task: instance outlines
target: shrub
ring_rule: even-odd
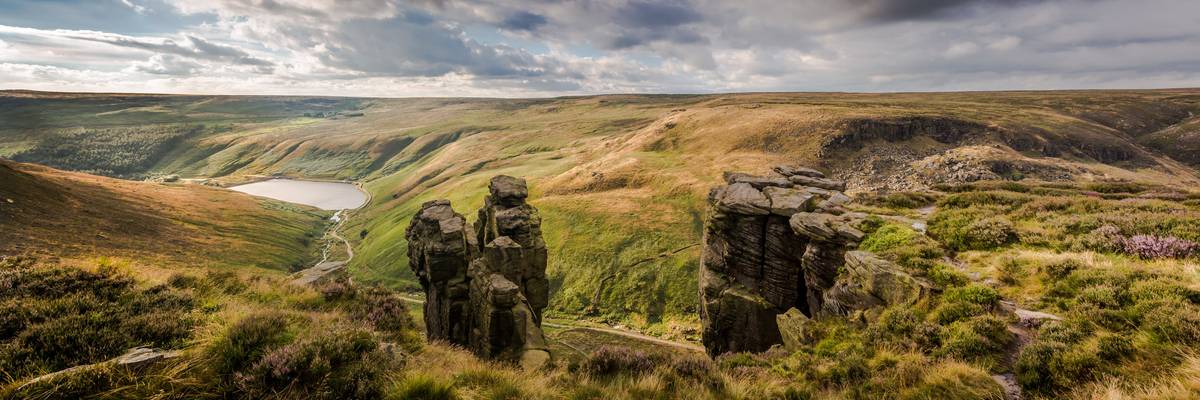
[[[220,272],[214,271],[208,271],[205,278],[213,287],[220,288],[226,294],[232,295],[241,293],[248,289],[248,286],[240,279],[236,273],[224,271]]]
[[[264,354],[274,348],[291,341],[294,335],[289,329],[290,325],[286,314],[274,312],[249,315],[241,319],[228,328],[224,334],[210,346],[207,352],[215,358],[214,370],[220,375],[227,376],[244,369],[248,368]]]
[[[1136,183],[1128,182],[1097,182],[1085,185],[1085,189],[1088,190],[1101,193],[1113,194],[1118,193],[1139,193],[1146,190],[1145,186]]]
[[[1001,216],[988,216],[984,213],[974,211],[968,212],[952,211],[938,211],[930,221],[929,230],[930,235],[948,247],[955,250],[989,250],[1015,243],[1018,238],[1016,230],[1010,221]]]
[[[930,315],[930,319],[939,324],[945,325],[971,317],[984,314],[987,311],[981,306],[974,304],[962,302],[943,302],[934,309]]]
[[[690,356],[683,356],[673,359],[670,365],[671,371],[677,376],[697,381],[714,381],[715,368],[712,360],[706,357]]]
[[[1082,262],[1075,259],[1066,259],[1061,261],[1047,263],[1041,266],[1041,271],[1054,281],[1061,280],[1065,278],[1075,271],[1085,266]]]
[[[861,196],[858,201],[865,204],[896,209],[914,209],[933,204],[937,199],[936,195],[929,193],[907,192],[897,192],[881,195],[871,195]]]
[[[399,335],[412,331],[415,327],[404,301],[392,294],[373,291],[365,295],[361,306],[356,308],[353,314],[354,318],[368,323],[374,328],[382,332]]]
[[[926,273],[927,277],[936,284],[942,287],[952,287],[964,285],[970,280],[964,273],[959,271],[954,267],[945,263],[935,263]]]
[[[995,307],[999,300],[1000,296],[994,289],[976,284],[966,286],[947,289],[941,297],[941,302],[930,315],[932,321],[945,325],[983,314]]]
[[[1124,252],[1145,259],[1170,258],[1185,258],[1200,253],[1200,244],[1172,236],[1135,235],[1120,242]]]
[[[1014,285],[1019,282],[1024,273],[1024,268],[1020,261],[1015,258],[1003,258],[1000,262],[996,269],[997,273],[997,279],[1001,282],[1007,285]]]
[[[861,221],[857,227],[859,230],[867,234],[871,234],[887,223],[884,219],[876,215],[870,215]]]
[[[23,377],[30,374],[103,361],[120,355],[130,348],[138,346],[173,348],[180,346],[189,335],[195,322],[189,311],[195,307],[195,301],[190,295],[161,286],[140,290],[136,290],[130,277],[113,272],[99,273],[69,267],[45,266],[32,262],[14,263],[6,260],[0,270],[0,324],[0,382]]]
[[[449,382],[445,382],[425,375],[417,374],[407,376],[396,385],[387,397],[390,400],[456,400],[460,398],[455,391],[453,385]]]
[[[1158,299],[1138,303],[1135,307],[1136,311],[1142,315],[1143,320],[1141,328],[1148,333],[1151,338],[1160,343],[1175,343],[1186,344],[1200,342],[1200,310],[1194,305],[1178,299]]]
[[[879,253],[907,245],[913,241],[919,234],[910,228],[896,224],[885,224],[864,239],[860,245],[860,249],[876,253]]]
[[[1000,400],[1005,398],[1003,389],[987,372],[965,364],[954,362],[947,362],[940,365],[926,373],[919,384],[915,387],[904,391],[900,398],[905,399],[986,399]]]
[[[806,387],[801,387],[789,386],[782,393],[778,395],[778,398],[785,400],[809,400],[815,397],[812,390]]]
[[[380,398],[383,392],[382,377],[390,355],[380,350],[378,344],[367,331],[355,330],[338,330],[307,338],[270,350],[243,371],[235,372],[235,385],[242,394],[251,398],[260,398],[279,393],[294,393],[307,398]]]
[[[972,284],[964,287],[947,289],[942,297],[943,301],[952,302],[965,302],[982,306],[986,308],[990,308],[996,305],[1001,297],[997,291],[989,287],[978,284]]]
[[[895,346],[913,348],[925,351],[934,349],[940,345],[941,326],[926,322],[910,309],[906,307],[893,307],[884,310],[869,328],[868,334],[873,340],[883,341]]]
[[[358,294],[357,287],[344,278],[326,282],[318,286],[317,289],[326,301],[337,302],[335,301],[354,299]]]
[[[1097,355],[1102,359],[1109,361],[1117,361],[1133,353],[1135,350],[1130,339],[1119,335],[1111,334],[1100,335],[1097,344]]]
[[[933,267],[936,261],[944,256],[942,249],[932,240],[907,226],[893,223],[888,223],[880,227],[866,237],[860,245],[860,249],[872,252],[909,269],[919,271],[926,271]]]
[[[1007,329],[1007,323],[1001,318],[990,315],[983,315],[953,323],[944,330],[941,340],[942,346],[939,353],[968,360],[994,360],[1012,339],[1012,335]]]
[[[171,287],[180,289],[195,288],[199,286],[200,279],[195,276],[181,273],[174,273],[168,279],[167,284]]]
[[[1120,228],[1110,224],[1094,229],[1088,233],[1078,237],[1076,241],[1076,245],[1083,250],[1090,250],[1100,252],[1115,252],[1123,250],[1123,245],[1125,238],[1122,234]]]
[[[643,374],[652,370],[665,359],[660,355],[618,346],[602,346],[590,354],[580,365],[582,371],[591,375],[600,377],[626,373],[637,375]]]
[[[1012,208],[1022,205],[1036,198],[1036,196],[1013,192],[1005,191],[976,191],[972,192],[957,193],[946,197],[938,202],[938,207],[964,209],[979,206],[1004,206]]]

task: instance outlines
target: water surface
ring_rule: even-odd
[[[288,202],[312,206],[326,210],[354,209],[361,206],[367,201],[367,195],[356,186],[348,183],[311,181],[288,179],[272,179],[264,181],[230,187],[230,189],[240,192]]]

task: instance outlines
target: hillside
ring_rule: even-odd
[[[1014,389],[1030,398],[1194,398],[1200,381],[1200,197],[1195,160],[1188,158],[1200,105],[1200,90],[877,94],[754,94],[687,96],[605,96],[532,100],[468,99],[333,99],[350,111],[314,117],[303,98],[10,93],[10,115],[64,115],[63,124],[38,128],[5,118],[0,140],[5,157],[57,165],[86,162],[90,171],[131,178],[178,174],[198,181],[163,183],[117,179],[0,160],[0,308],[0,398],[111,397],[206,398],[904,398],[1002,398]],[[705,358],[695,353],[700,235],[708,218],[707,194],[727,170],[763,174],[782,162],[812,165],[848,182],[863,249],[930,286],[913,304],[887,306],[842,318],[814,319],[796,325],[782,349]],[[545,370],[522,371],[509,364],[483,361],[452,345],[423,341],[412,295],[391,290],[417,288],[408,266],[405,230],[422,201],[448,197],[460,214],[481,207],[488,180],[499,173],[527,178],[549,254],[550,303],[544,325],[553,361]],[[350,280],[336,278],[297,286],[281,272],[311,265],[327,213],[211,188],[265,174],[355,179],[371,192],[372,203],[351,213],[341,233],[355,248]],[[143,370],[106,361],[135,346],[150,346],[170,354]],[[147,107],[164,110],[175,120],[98,120]],[[158,124],[205,125],[183,135]],[[156,154],[145,162],[123,163],[134,154]],[[650,340],[625,327],[662,337]]]
[[[226,190],[195,185],[136,182],[57,170],[41,166],[0,160],[0,249],[0,254],[37,256],[89,262],[99,257],[133,260],[148,267],[169,269],[209,266],[227,269],[254,267],[286,272],[307,265],[316,250],[316,239],[324,225],[325,213],[278,202],[255,198]]]
[[[573,315],[587,313],[659,332],[684,330],[694,322],[696,257],[699,239],[705,195],[727,169],[761,174],[773,165],[790,161],[815,166],[849,182],[851,193],[922,189],[932,184],[1002,179],[1041,181],[1134,181],[1187,186],[1200,182],[1190,155],[1200,103],[1200,90],[1183,90],[858,94],[828,93],[776,93],[712,95],[626,95],[524,100],[488,99],[338,99],[328,107],[362,112],[361,116],[312,117],[310,100],[243,97],[146,96],[29,94],[10,96],[5,121],[55,120],[54,127],[25,123],[0,127],[0,155],[54,165],[71,165],[59,152],[95,140],[121,148],[155,148],[161,156],[115,175],[139,176],[169,174],[234,181],[252,173],[351,179],[363,182],[375,199],[343,229],[358,254],[351,266],[357,278],[403,288],[415,288],[405,257],[404,227],[421,202],[447,196],[461,212],[479,207],[486,179],[499,173],[530,178],[535,206],[542,210],[551,260],[552,311]],[[136,130],[133,143],[108,141],[105,129]],[[149,130],[180,117],[195,130]],[[83,168],[102,172],[111,167]]]

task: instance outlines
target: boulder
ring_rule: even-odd
[[[911,305],[932,292],[933,285],[921,279],[914,277],[903,271],[901,267],[889,261],[880,258],[869,252],[851,251],[845,254],[845,273],[840,276],[834,289],[825,294],[823,312],[833,315],[847,315],[856,311],[866,311],[873,308],[897,305]]]
[[[786,312],[776,316],[776,320],[784,347],[791,351],[797,351],[802,349],[806,345],[811,344],[812,340],[809,324],[813,321],[799,310],[795,308],[791,308]]]
[[[770,204],[769,209],[772,214],[783,216],[789,216],[801,212],[806,212],[814,210],[816,201],[818,197],[816,194],[806,191],[791,188],[777,187],[767,187],[761,191],[767,198]]]
[[[490,199],[497,204],[507,206],[517,206],[524,203],[528,195],[528,191],[526,183],[523,179],[502,175],[493,178],[489,183]]]
[[[765,215],[770,213],[771,204],[767,197],[761,192],[748,183],[733,183],[726,187],[719,194],[718,207],[720,210],[738,214],[755,215]]]
[[[824,178],[825,174],[817,170],[801,166],[789,165],[781,165],[773,167],[773,171],[786,177],[797,176],[803,176],[815,178]]]
[[[726,182],[730,184],[741,183],[746,183],[759,190],[770,187],[793,187],[792,183],[785,177],[762,177],[741,173],[726,173],[725,178]]]
[[[846,187],[845,182],[831,179],[801,175],[794,175],[787,177],[791,182],[797,185],[818,188],[835,191],[844,191]]]

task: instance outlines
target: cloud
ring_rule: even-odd
[[[196,60],[214,61],[238,65],[255,67],[259,72],[268,73],[274,65],[271,61],[251,55],[244,50],[229,46],[219,44],[194,36],[186,36],[181,40],[156,37],[140,37],[85,30],[67,30],[63,29],[47,30],[0,25],[0,35],[13,35],[23,37],[30,44],[45,43],[53,44],[57,40],[69,40],[100,43],[118,47],[184,57]]]
[[[956,58],[970,55],[979,51],[979,46],[972,42],[959,42],[951,45],[944,53],[947,58]]]
[[[139,34],[137,25],[123,29],[89,29],[50,25],[60,19],[39,15],[17,15],[0,7],[0,53],[7,62],[36,65],[75,70],[125,74],[125,84],[162,91],[163,85],[177,85],[182,90],[221,90],[299,93],[310,89],[322,94],[467,94],[517,96],[620,92],[694,92],[783,90],[894,91],[1149,86],[1199,86],[1200,77],[1200,4],[1192,0],[745,0],[365,0],[166,0],[170,9],[150,0],[110,5],[127,14],[136,14],[136,5],[153,6],[155,19],[180,29],[156,35]],[[24,18],[40,28],[16,27]]]
[[[192,75],[203,69],[202,65],[188,59],[173,55],[156,54],[148,60],[144,62],[136,62],[131,67],[134,71],[160,75],[170,75],[179,76]]]
[[[1022,41],[1020,37],[1014,36],[1009,35],[994,41],[988,44],[988,48],[994,50],[1002,51],[1006,50],[1010,50],[1020,45]]]
[[[518,11],[503,19],[499,24],[500,28],[513,31],[534,31],[547,23],[547,19],[541,15],[525,11]]]
[[[634,0],[626,3],[617,8],[616,17],[618,22],[630,27],[658,29],[663,28],[670,28],[703,20],[703,16],[691,6],[683,2]]]
[[[1010,7],[1049,0],[847,0],[857,14],[865,20],[873,22],[890,22],[933,19],[961,16],[961,14],[975,8],[990,7]]]
[[[150,11],[145,7],[135,3],[131,0],[120,0],[121,3],[127,7],[128,7],[134,11],[139,14],[146,14]]]

